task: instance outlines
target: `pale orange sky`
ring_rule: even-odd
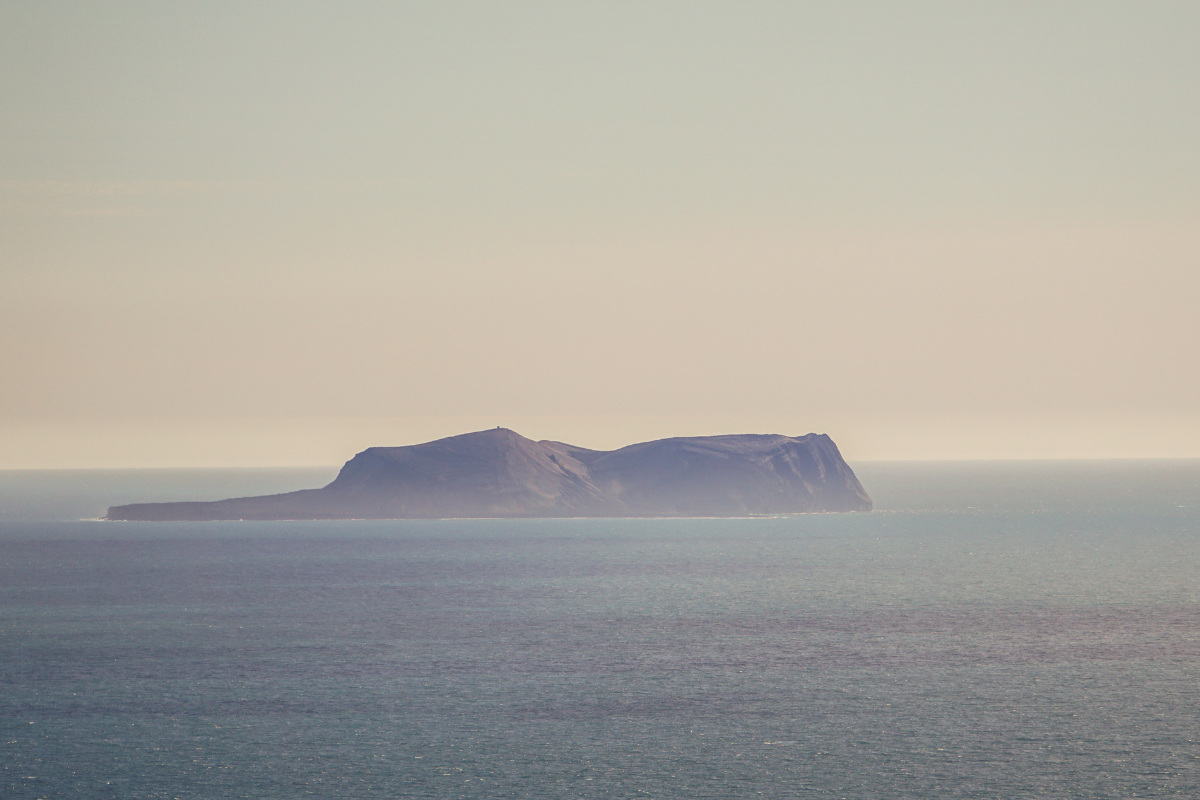
[[[830,433],[849,459],[1144,457],[1200,457],[1200,51],[1200,7],[1193,3],[717,3],[475,4],[149,3],[4,5],[0,19],[0,468],[338,464],[369,445],[399,445],[495,425],[602,449],[662,436],[735,432]]]

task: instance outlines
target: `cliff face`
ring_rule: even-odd
[[[732,516],[824,511],[868,511],[872,502],[830,438],[822,434],[791,437],[776,435],[739,435],[666,439],[633,445],[614,451],[595,451],[551,441],[536,442],[499,428],[407,447],[369,448],[346,463],[335,480],[324,488],[277,495],[206,502],[134,504],[109,508],[109,520],[260,520],[448,518],[453,517]]]

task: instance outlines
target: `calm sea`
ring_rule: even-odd
[[[855,465],[879,510],[871,514],[752,519],[258,523],[105,523],[90,521],[110,503],[254,493],[321,485],[333,471],[0,472],[0,798],[1121,798],[1200,797],[1200,461]]]

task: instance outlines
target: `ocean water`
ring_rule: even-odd
[[[106,523],[89,521],[110,502],[250,493],[320,485],[325,472],[0,473],[0,798],[1121,798],[1200,797],[1200,461],[1146,462],[854,465],[880,510],[870,514],[741,519],[206,523]]]

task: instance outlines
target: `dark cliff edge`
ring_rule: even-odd
[[[669,517],[772,515],[792,513],[870,511],[873,503],[829,436],[812,433],[797,437],[758,434],[673,438],[636,444],[613,451],[597,451],[552,441],[534,441],[499,427],[411,446],[368,448],[347,462],[333,482],[322,488],[275,495],[202,502],[143,503],[110,507],[108,520],[173,521],[462,518]]]

